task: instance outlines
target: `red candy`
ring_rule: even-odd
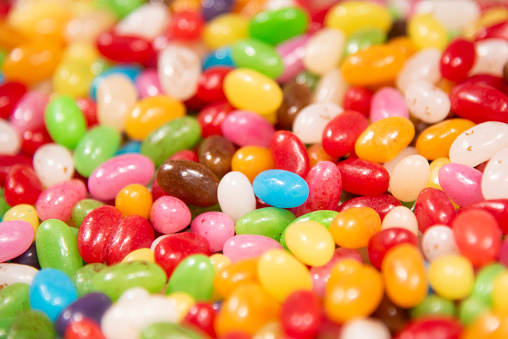
[[[386,192],[389,186],[390,176],[387,170],[382,165],[366,160],[359,159],[348,159],[337,164],[337,167],[340,171],[343,183],[343,189],[348,192],[359,195],[375,196]]]
[[[356,111],[367,117],[369,116],[373,92],[365,87],[351,86],[346,92],[344,97],[343,106],[344,110],[351,110]]]
[[[92,127],[98,123],[97,116],[97,110],[96,103],[92,100],[88,98],[76,98],[76,103],[81,111],[82,111],[87,123],[88,128]]]
[[[295,339],[310,339],[315,338],[319,331],[322,320],[322,315],[320,299],[316,294],[310,291],[295,291],[287,297],[282,306],[281,311],[281,323],[283,328],[288,336]]]
[[[389,195],[380,195],[378,196],[367,196],[357,197],[349,200],[340,205],[337,211],[341,212],[350,208],[355,207],[369,207],[375,210],[379,215],[382,221],[387,213],[395,207],[402,206],[401,202],[393,196]]]
[[[304,145],[298,137],[291,132],[287,131],[277,131],[272,137],[270,144],[270,149],[276,168],[289,171],[297,174],[304,178],[306,177],[310,169],[310,164],[307,151]]]
[[[168,29],[168,34],[172,39],[177,40],[185,40],[190,41],[200,39],[202,31],[204,25],[204,21],[200,14],[196,12],[180,12],[174,14],[170,22]]]
[[[52,142],[51,136],[50,136],[45,127],[41,127],[32,130],[28,130],[23,132],[21,136],[22,138],[22,142],[21,149],[26,155],[33,156],[37,149],[43,145]]]
[[[468,119],[476,123],[480,123],[488,121],[498,121],[508,123],[508,95],[495,88],[487,85],[479,84],[472,84],[466,83],[453,88],[450,94],[451,107],[455,114],[465,119]]]
[[[120,36],[113,32],[104,32],[98,37],[97,44],[97,48],[102,55],[111,60],[119,62],[144,62],[149,60],[153,56],[154,52],[149,42],[139,37],[131,36]]]
[[[25,95],[27,91],[27,87],[23,84],[16,82],[6,82],[0,85],[0,118],[4,119],[8,119],[15,107],[18,101]]]
[[[216,334],[214,328],[214,321],[216,316],[216,312],[210,304],[202,302],[199,302],[192,306],[184,318],[182,323],[192,325],[197,327],[213,338],[216,338]]]
[[[342,157],[354,151],[355,143],[358,137],[367,127],[370,124],[365,116],[355,111],[345,111],[337,116],[328,123],[323,131],[322,142],[324,150],[332,157]]]
[[[416,320],[408,325],[398,333],[395,339],[459,339],[463,330],[462,326],[458,321],[451,318],[441,317],[429,317]]]
[[[475,61],[475,51],[473,43],[463,39],[457,39],[450,43],[446,49],[443,52],[440,65],[440,70],[443,77],[449,80],[458,82],[466,79],[468,71],[472,68]]]
[[[196,98],[201,101],[206,103],[211,102],[221,102],[227,100],[223,90],[223,83],[225,76],[233,69],[228,67],[213,67],[203,72],[200,77],[198,83],[198,90],[196,94]]]
[[[388,228],[390,229],[385,229],[375,234],[370,238],[368,246],[368,253],[371,264],[380,271],[383,259],[387,252],[392,248],[400,244],[408,243],[418,247],[418,241],[416,236],[408,230],[403,228]]]
[[[64,339],[106,339],[102,333],[99,326],[94,322],[90,320],[86,319],[82,319],[82,320],[71,323],[65,330]]]
[[[485,200],[473,203],[462,207],[458,212],[459,216],[463,212],[472,209],[478,209],[486,211],[490,213],[496,220],[504,235],[508,234],[508,199],[495,199],[493,200]]]
[[[0,155],[0,186],[4,186],[6,176],[9,171],[13,166],[17,164],[22,165],[26,165],[32,168],[32,159],[23,155]]]
[[[455,209],[447,194],[440,190],[435,188],[424,188],[419,194],[416,201],[414,209],[414,213],[417,219],[420,232],[424,233],[426,229],[436,224],[445,225],[450,226],[452,221],[456,215]]]
[[[222,135],[221,124],[228,114],[234,110],[233,106],[226,102],[222,103],[216,103],[210,104],[203,108],[198,115],[197,119],[202,129],[202,137],[205,138],[212,135]]]
[[[17,164],[12,166],[8,172],[5,179],[5,186],[4,197],[7,203],[12,206],[20,204],[25,204],[34,205],[43,189],[43,185],[30,165]]]

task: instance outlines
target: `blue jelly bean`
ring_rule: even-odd
[[[220,48],[210,53],[204,58],[203,67],[204,70],[216,66],[231,66],[235,67],[236,66],[233,61],[232,56],[232,51],[231,47],[223,47],[225,48]]]
[[[140,153],[141,143],[142,142],[136,141],[132,141],[125,143],[115,154],[115,156],[118,155],[129,153]]]
[[[272,206],[282,208],[293,208],[301,205],[307,200],[309,193],[309,189],[305,180],[295,173],[283,170],[268,170],[260,173],[254,180],[253,185],[253,189],[256,196],[266,203]]]
[[[202,8],[201,13],[205,20],[208,21],[218,16],[229,12],[233,4],[233,0],[202,0],[201,2]]]
[[[90,91],[89,95],[95,102],[97,89],[107,76],[114,74],[120,74],[124,75],[129,78],[134,82],[139,74],[141,73],[141,68],[134,66],[127,66],[123,65],[125,66],[120,66],[112,67],[103,72],[95,77],[90,87]]]
[[[70,278],[64,273],[56,269],[46,268],[39,271],[35,276],[30,286],[29,293],[30,305],[32,309],[40,310],[44,313],[54,322],[62,311],[69,305],[77,299],[77,293]]]

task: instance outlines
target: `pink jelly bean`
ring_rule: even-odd
[[[201,214],[194,219],[191,224],[191,231],[204,237],[210,243],[210,252],[221,252],[226,241],[234,236],[235,232],[235,225],[232,219],[226,213],[212,211]]]
[[[460,206],[462,206],[480,201],[484,199],[482,194],[481,187],[482,172],[481,172],[476,169],[463,164],[454,163],[450,163],[445,165],[439,170],[438,177],[440,185],[445,193],[446,193],[451,200]]]
[[[17,105],[14,111],[11,115],[9,119],[11,126],[17,130],[21,134],[26,131],[41,128],[44,126],[44,114],[45,108],[49,99],[47,94],[36,91],[32,91],[23,96]]]
[[[282,245],[274,239],[265,236],[257,235],[250,235],[247,234],[243,235],[237,235],[229,239],[224,243],[223,250],[223,254],[230,259],[232,263],[242,260],[258,257],[268,250],[273,249],[283,249]]]
[[[54,185],[44,190],[39,196],[35,205],[38,216],[42,221],[50,219],[57,219],[63,221],[68,220],[71,216],[74,205],[81,200],[86,198],[87,194],[86,185],[80,180],[76,179],[72,179]]]
[[[123,154],[108,160],[95,169],[88,179],[88,187],[91,194],[94,198],[105,201],[114,199],[120,190],[124,187],[130,184],[138,184],[146,186],[152,178],[155,168],[154,163],[148,157],[138,154]]]
[[[370,116],[371,121],[374,122],[385,118],[397,116],[403,117],[409,119],[409,115],[406,103],[404,98],[400,92],[396,89],[392,87],[383,87],[374,93],[371,103]]]
[[[258,114],[247,111],[234,111],[225,118],[221,124],[221,129],[224,136],[231,141],[239,146],[247,146],[249,145],[254,146],[269,147],[272,136],[275,132],[274,126],[269,122]]]
[[[296,217],[318,210],[335,210],[337,207],[341,196],[342,188],[342,181],[340,172],[335,164],[329,161],[322,161],[313,166],[306,178],[309,189],[309,195],[304,204],[295,209],[295,213]]]
[[[159,198],[153,203],[150,214],[150,220],[154,229],[163,234],[170,234],[178,232],[186,228],[191,223],[191,212],[185,203],[178,198],[167,195]]]
[[[34,237],[34,229],[32,225],[26,221],[16,220],[8,221],[0,222],[0,263],[5,262],[18,256],[25,252],[29,248],[33,241]]]
[[[303,59],[304,55],[305,47],[310,37],[309,35],[305,35],[301,36],[298,36],[282,43],[276,47],[277,52],[281,55],[283,62],[284,66],[284,70],[277,80],[282,83],[286,82],[292,79],[299,73],[304,70]]]
[[[164,94],[161,86],[159,80],[158,74],[156,69],[148,69],[140,73],[136,78],[135,84],[138,92],[141,98],[160,95]]]

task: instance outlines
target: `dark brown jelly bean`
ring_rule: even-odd
[[[200,163],[205,165],[209,168],[220,178],[222,177],[231,170],[231,161],[236,150],[236,148],[233,143],[223,136],[213,135],[205,139],[200,145],[198,154]]]

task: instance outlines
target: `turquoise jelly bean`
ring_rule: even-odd
[[[212,67],[217,66],[235,66],[232,56],[232,51],[231,47],[224,47],[216,50],[210,53],[204,58],[203,65],[203,69],[205,70]]]
[[[256,196],[266,203],[272,206],[282,208],[293,208],[301,205],[307,200],[309,193],[309,188],[305,180],[298,175],[292,172],[283,170],[268,170],[260,173],[253,181],[253,189]]]
[[[141,151],[141,142],[137,141],[130,141],[126,143],[115,153],[115,156],[118,155],[129,153],[140,153]]]

